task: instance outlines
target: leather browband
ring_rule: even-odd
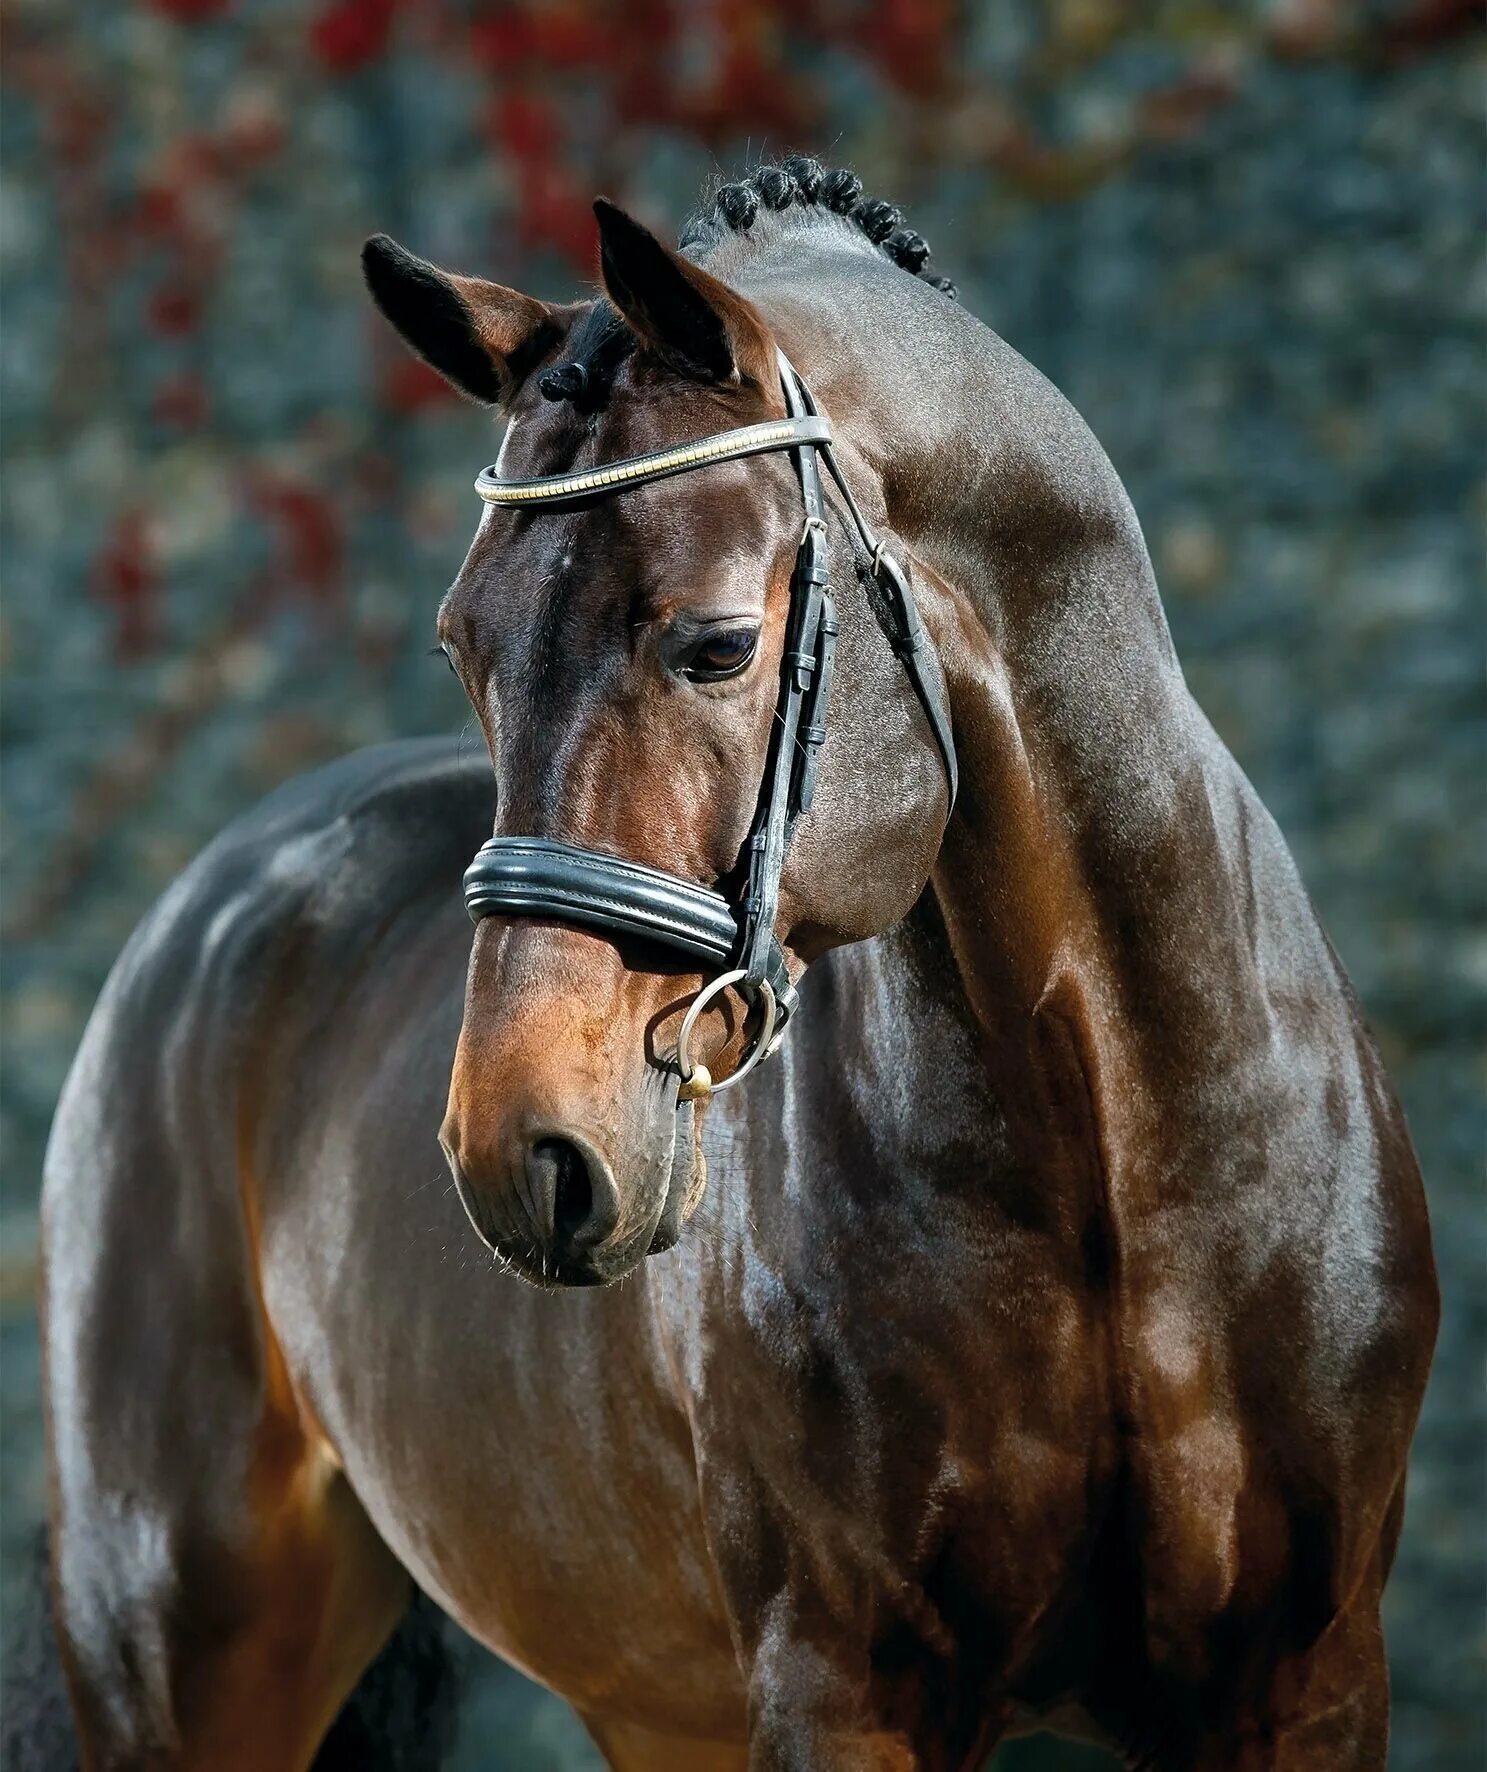
[[[832,434],[829,420],[813,415],[766,422],[715,434],[692,443],[608,463],[599,468],[534,479],[514,480],[500,479],[494,466],[484,469],[475,482],[475,490],[486,503],[503,506],[543,505],[553,507],[619,491],[632,484],[643,484],[724,461],[813,444],[830,444]]]

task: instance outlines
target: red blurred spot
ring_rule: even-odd
[[[509,4],[500,4],[470,25],[469,47],[477,60],[492,70],[506,70],[524,61],[532,54],[534,39],[531,16],[523,9]]]
[[[881,0],[868,13],[863,34],[866,48],[887,75],[900,89],[925,97],[941,85],[954,22],[946,0]]]
[[[152,403],[153,413],[158,422],[186,431],[198,429],[205,422],[209,407],[208,391],[204,382],[198,375],[182,374],[168,379],[157,388]]]
[[[178,135],[167,144],[161,156],[159,175],[168,186],[184,194],[194,186],[216,182],[225,172],[231,170],[218,137],[208,132],[191,132]]]
[[[381,380],[380,394],[384,402],[395,410],[410,415],[455,401],[460,397],[449,383],[427,364],[418,359],[406,356],[390,360]]]
[[[222,137],[223,147],[236,171],[261,164],[273,158],[283,147],[287,138],[284,122],[277,112],[266,107],[245,108],[230,119]]]
[[[610,21],[597,15],[599,9],[575,5],[544,9],[531,21],[535,52],[542,61],[556,68],[571,68],[604,64],[612,52]]]
[[[145,514],[136,508],[120,513],[95,560],[91,585],[95,596],[116,613],[115,652],[121,658],[135,658],[147,652],[157,637],[157,600],[160,584]]]
[[[494,132],[498,140],[514,157],[524,160],[540,159],[554,152],[560,139],[560,130],[551,105],[547,101],[532,95],[514,91],[503,94],[495,103]]]
[[[55,146],[59,159],[69,167],[80,168],[89,163],[101,152],[108,138],[111,120],[107,104],[101,95],[78,89],[60,93],[52,117]]]
[[[328,498],[312,488],[261,470],[253,477],[249,489],[249,504],[274,527],[278,557],[267,576],[267,583],[275,588],[287,586],[307,592],[314,601],[327,602],[339,599],[342,592],[343,547],[340,521]]]
[[[1417,0],[1400,16],[1387,22],[1380,31],[1385,55],[1392,61],[1400,61],[1412,54],[1427,51],[1456,37],[1480,30],[1487,22],[1487,13],[1478,0]]]
[[[154,10],[181,23],[197,23],[210,19],[226,10],[229,0],[148,0]]]
[[[158,289],[151,299],[148,308],[149,321],[154,330],[167,337],[182,337],[194,332],[200,326],[201,314],[200,303],[195,293],[178,285]]]
[[[310,39],[312,49],[326,67],[336,73],[351,73],[378,59],[386,50],[397,0],[338,0],[320,14],[311,26]]]
[[[652,62],[633,62],[618,69],[611,97],[617,120],[629,123],[642,122],[647,119],[694,122],[707,108],[707,100],[680,104],[676,102],[662,70]],[[699,121],[693,125],[706,130],[707,125]]]
[[[168,234],[179,225],[181,211],[181,197],[177,188],[158,182],[151,182],[141,189],[135,202],[135,222],[141,232],[149,234]]]
[[[597,255],[597,228],[591,208],[571,171],[553,161],[536,161],[524,167],[519,189],[517,226],[521,243],[528,248],[547,247],[562,255],[585,276],[593,273]]]
[[[721,42],[716,69],[706,90],[679,105],[662,80],[663,69],[652,56],[629,69],[617,100],[626,117],[641,120],[658,106],[664,106],[664,114],[696,130],[704,139],[715,143],[747,129],[787,138],[797,134],[804,121],[800,79],[783,54],[779,18],[748,0],[720,0],[716,13]]]

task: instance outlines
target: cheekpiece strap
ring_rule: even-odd
[[[770,964],[784,860],[798,818],[813,791],[817,756],[825,735],[822,688],[829,686],[837,626],[828,587],[829,565],[824,499],[815,446],[804,445],[793,452],[804,505],[804,523],[793,574],[779,701],[758,813],[748,844],[749,872],[743,907],[743,943],[739,964],[753,983],[763,978]],[[777,357],[783,393],[792,422],[806,424],[815,414],[809,393],[782,351]],[[813,727],[820,732],[813,745],[810,741]]]

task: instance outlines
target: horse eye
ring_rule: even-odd
[[[757,631],[749,628],[739,628],[712,635],[705,639],[691,656],[686,667],[686,676],[697,681],[715,681],[738,673],[751,661],[757,644]]]

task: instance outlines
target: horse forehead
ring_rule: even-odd
[[[779,538],[776,512],[791,513],[791,470],[781,457],[716,464],[699,473],[661,480],[576,508],[533,512],[484,507],[477,533],[453,588],[449,613],[466,616],[482,628],[488,616],[508,635],[527,620],[550,622],[559,609],[566,615],[581,606],[601,623],[607,612],[634,612],[649,594],[668,603],[683,601],[711,575],[731,567],[749,569],[772,551]]]
[[[585,417],[565,402],[535,401],[512,417],[502,439],[494,470],[503,479],[522,479],[550,477],[682,443],[741,421],[720,420],[715,406],[700,389],[677,383],[661,392],[643,387],[617,387],[602,410]]]
[[[566,601],[575,585],[603,580],[616,582],[624,575],[612,569],[627,563],[631,553],[626,515],[614,500],[581,508],[531,512],[484,506],[470,547],[447,597],[446,615],[473,630],[484,630],[489,623],[502,635],[516,635],[525,621],[549,613],[554,596]]]

